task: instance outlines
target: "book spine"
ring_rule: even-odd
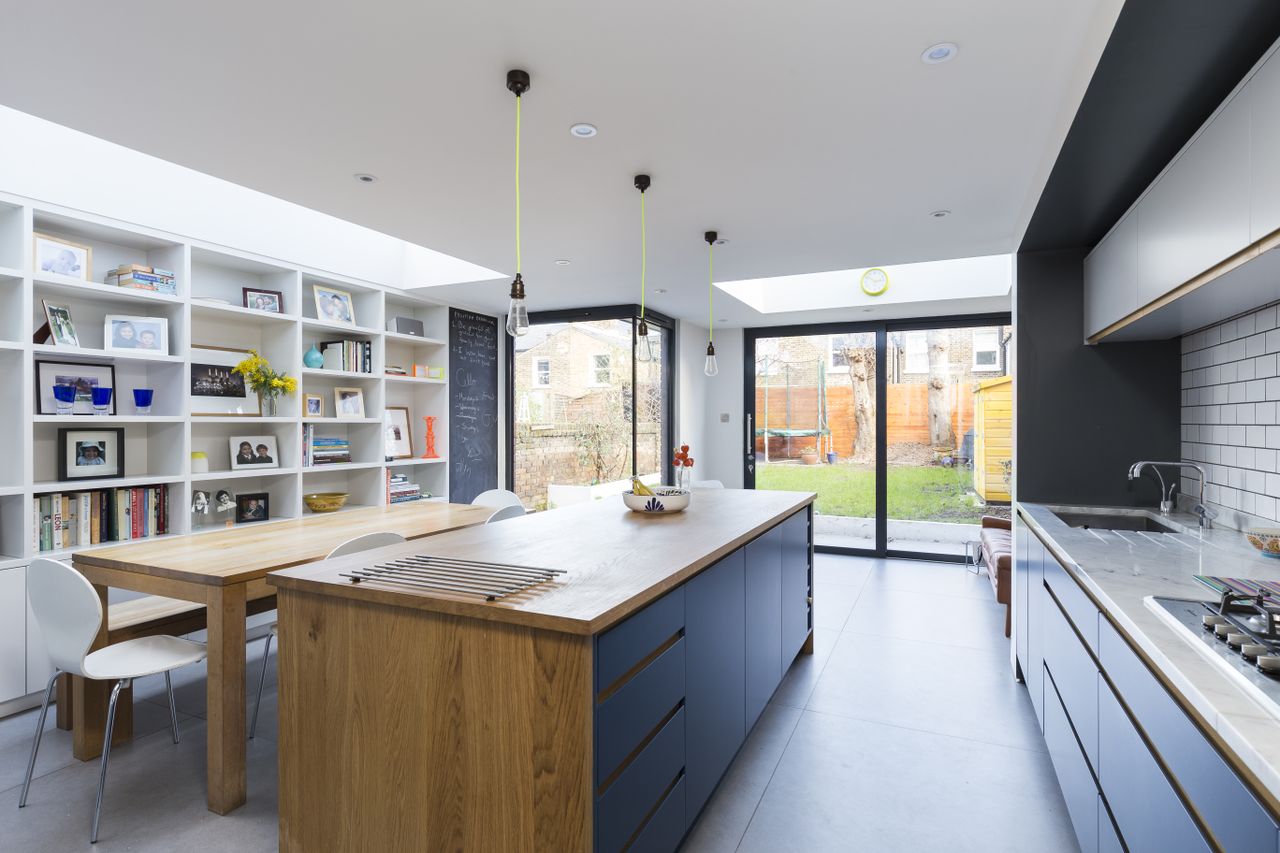
[[[92,493],[83,492],[79,494],[80,504],[78,518],[79,525],[77,539],[79,545],[83,546],[92,544],[92,536],[91,532],[93,515],[92,510]]]
[[[91,512],[90,543],[96,545],[101,541],[101,492],[96,491],[91,494]]]
[[[141,538],[142,520],[142,500],[140,491],[137,487],[130,489],[130,499],[129,503],[130,511],[130,539],[136,539]]]
[[[49,496],[41,496],[39,500],[39,551],[45,551],[52,550],[52,513],[51,500]]]
[[[37,498],[32,500],[31,521],[31,543],[33,553],[37,553],[43,550],[41,534],[42,529],[41,518],[41,499]]]
[[[51,506],[52,520],[51,531],[50,550],[54,550],[62,547],[62,501],[61,494],[55,493],[51,498]]]

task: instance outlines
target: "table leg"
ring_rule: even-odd
[[[56,725],[59,730],[71,730],[73,726],[73,700],[72,696],[73,688],[71,676],[64,673],[59,676],[57,682],[56,705]]]
[[[73,756],[82,761],[92,760],[101,755],[106,725],[106,713],[111,683],[72,677],[72,703]],[[112,743],[116,745],[131,740],[133,732],[133,711],[132,686],[120,691]],[[107,627],[106,620],[108,586],[93,584],[102,604],[103,619],[89,651],[107,646]]]
[[[210,586],[207,599],[208,653],[207,715],[208,725],[208,809],[219,814],[226,814],[246,802],[246,695],[245,691],[246,647],[246,588],[243,583],[224,586]]]

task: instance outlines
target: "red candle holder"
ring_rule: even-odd
[[[435,439],[434,424],[436,420],[436,416],[424,416],[424,420],[426,424],[426,429],[425,442],[426,450],[421,458],[426,459],[432,459],[439,458],[435,448]]]

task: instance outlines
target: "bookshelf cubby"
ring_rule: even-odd
[[[227,514],[192,515],[192,492],[269,493],[272,519],[296,518],[308,513],[302,495],[313,492],[347,491],[347,509],[384,504],[389,474],[403,473],[436,498],[447,495],[447,380],[387,375],[386,365],[447,367],[447,306],[390,288],[302,265],[0,193],[0,386],[8,389],[9,414],[0,423],[0,569],[23,565],[40,555],[34,504],[43,496],[101,489],[169,487],[169,535],[226,528]],[[188,391],[192,364],[206,359],[209,350],[257,350],[276,367],[299,379],[299,393],[281,399],[275,417],[195,414]],[[38,414],[37,362],[113,366],[116,413],[111,416]],[[69,482],[58,481],[58,431],[64,427],[96,427],[124,430],[125,468],[120,476]],[[111,314],[164,319],[169,327],[167,352],[119,351],[104,347],[104,318]],[[425,450],[424,415],[435,415],[438,460],[385,460],[383,443],[384,406],[409,408],[415,455]],[[39,233],[92,249],[87,279],[36,269],[34,238]],[[313,344],[341,340],[370,342],[370,371],[307,369],[302,357]],[[175,273],[175,294],[121,288],[104,282],[107,271],[125,264],[145,264]],[[232,471],[228,441],[238,436],[271,436],[276,440],[278,468]],[[318,435],[345,438],[350,444],[351,463],[303,466],[303,424],[315,425]],[[70,347],[32,340],[45,321],[45,301],[69,309],[80,346]],[[313,287],[350,294],[353,323],[315,306]],[[363,418],[338,418],[334,390],[352,387],[364,391]],[[244,288],[281,294],[282,310],[274,314],[244,306]],[[387,319],[398,316],[422,320],[425,338],[385,331]],[[323,395],[324,418],[303,418],[303,394]],[[132,391],[145,387],[155,391],[150,414],[137,412]],[[192,472],[191,452],[205,452],[209,471]],[[70,557],[75,548],[48,552],[60,558]]]

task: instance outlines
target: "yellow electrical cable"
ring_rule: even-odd
[[[520,212],[521,207],[520,200],[520,148],[521,126],[521,96],[516,94],[516,133],[515,156],[515,223],[516,273],[521,274],[521,235]]]
[[[711,300],[714,292],[716,277],[716,248],[715,243],[707,243],[707,343],[710,343],[715,336],[713,329],[715,325],[715,307]]]
[[[641,285],[642,286],[640,319],[643,319],[645,314],[645,293],[646,287],[647,253],[646,228],[645,203],[645,192],[641,190],[641,216],[642,250]]]

